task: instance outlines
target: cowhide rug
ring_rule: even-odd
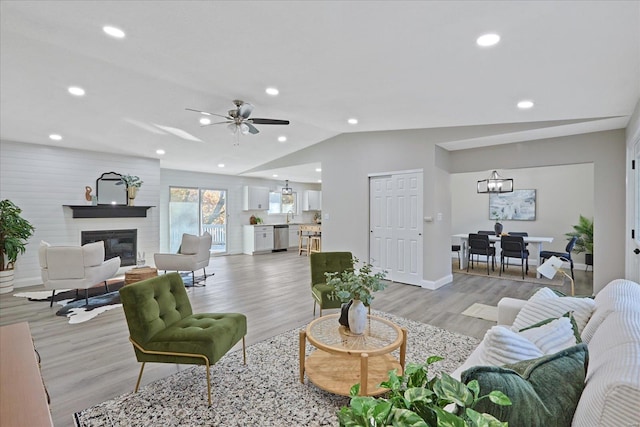
[[[107,292],[104,286],[89,288],[89,295],[88,306],[86,303],[84,290],[79,290],[76,296],[76,290],[63,290],[57,291],[54,300],[55,304],[64,306],[55,313],[59,316],[64,316],[68,318],[70,324],[82,323],[94,318],[101,313],[110,310],[122,307],[120,296],[118,291],[125,283],[120,280],[115,282],[109,283],[109,292]],[[51,302],[51,291],[45,291],[25,292],[15,293],[14,296],[19,297],[26,297],[30,301],[42,301]]]

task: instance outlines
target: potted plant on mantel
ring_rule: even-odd
[[[565,234],[570,240],[573,236],[578,238],[574,247],[574,253],[585,253],[585,264],[593,266],[593,220],[580,215],[578,224],[573,226],[574,231]]]
[[[363,334],[366,327],[367,311],[366,306],[370,306],[373,299],[373,292],[385,289],[386,285],[382,280],[387,276],[385,271],[372,274],[372,265],[364,262],[359,269],[354,268],[359,261],[355,256],[352,260],[352,268],[340,273],[325,273],[327,280],[327,284],[335,288],[334,295],[343,302],[353,300],[348,312],[348,318],[349,330],[354,334],[358,335]]]
[[[13,291],[14,277],[14,265],[19,255],[24,253],[26,249],[26,240],[30,238],[33,234],[35,229],[27,220],[21,217],[21,209],[8,199],[0,201],[0,293],[7,293]]]
[[[128,206],[134,206],[134,200],[137,194],[138,190],[144,182],[137,176],[129,175],[122,175],[121,178],[122,182],[127,185]]]

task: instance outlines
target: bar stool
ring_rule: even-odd
[[[309,234],[305,234],[305,232],[301,230],[299,233],[299,255],[302,255],[302,252],[306,252],[307,256],[309,255],[311,241],[310,240],[311,236]]]
[[[309,236],[309,251],[310,253],[314,253],[321,252],[321,235],[319,234],[316,234]]]

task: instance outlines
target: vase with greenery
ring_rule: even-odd
[[[508,425],[489,414],[477,412],[473,408],[480,400],[487,399],[499,406],[511,405],[510,399],[501,391],[492,391],[486,395],[480,395],[480,387],[476,380],[471,381],[466,385],[444,373],[437,377],[428,378],[428,366],[444,358],[437,356],[431,356],[422,364],[407,364],[404,375],[397,375],[395,370],[390,372],[388,381],[382,383],[381,387],[390,389],[386,397],[358,396],[360,384],[355,385],[350,389],[351,399],[349,407],[342,407],[338,413],[340,426],[352,426],[375,427],[385,426],[404,427],[481,427],[503,427]],[[448,412],[444,407],[455,404],[455,412]]]
[[[26,242],[33,234],[35,229],[32,224],[21,216],[21,209],[8,199],[0,201],[0,272],[2,272],[2,284],[0,293],[5,293],[13,290],[13,268],[18,256],[26,251]]]
[[[137,176],[129,175],[121,175],[121,181],[127,186],[128,204],[130,206],[134,206],[134,200],[137,194],[138,190],[144,182]]]
[[[578,237],[574,248],[574,253],[585,253],[585,256],[587,265],[593,265],[593,220],[582,215],[580,215],[578,224],[573,225],[573,231],[565,234],[569,238]]]
[[[366,319],[367,311],[365,306],[370,306],[373,299],[373,293],[384,289],[387,285],[383,281],[386,276],[386,272],[372,273],[373,265],[364,262],[360,267],[355,269],[359,261],[356,257],[352,257],[352,267],[340,273],[325,273],[327,280],[327,284],[334,287],[334,296],[344,302],[351,300],[353,301],[349,309],[349,330],[353,333],[358,335],[364,333],[366,325]]]

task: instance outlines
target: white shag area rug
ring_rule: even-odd
[[[299,332],[303,326],[247,347],[247,366],[242,364],[242,350],[229,353],[211,367],[212,395],[212,406],[208,407],[205,367],[194,366],[152,383],[135,393],[131,392],[74,414],[75,425],[80,427],[127,426],[338,426],[336,413],[340,407],[348,405],[349,397],[334,395],[317,388],[306,377],[303,385],[299,380]],[[372,314],[389,319],[398,325],[408,329],[408,340],[406,362],[423,362],[432,354],[446,358],[432,366],[429,373],[452,372],[469,356],[480,340],[451,332],[429,325],[373,310]],[[314,348],[307,343],[307,356]]]

